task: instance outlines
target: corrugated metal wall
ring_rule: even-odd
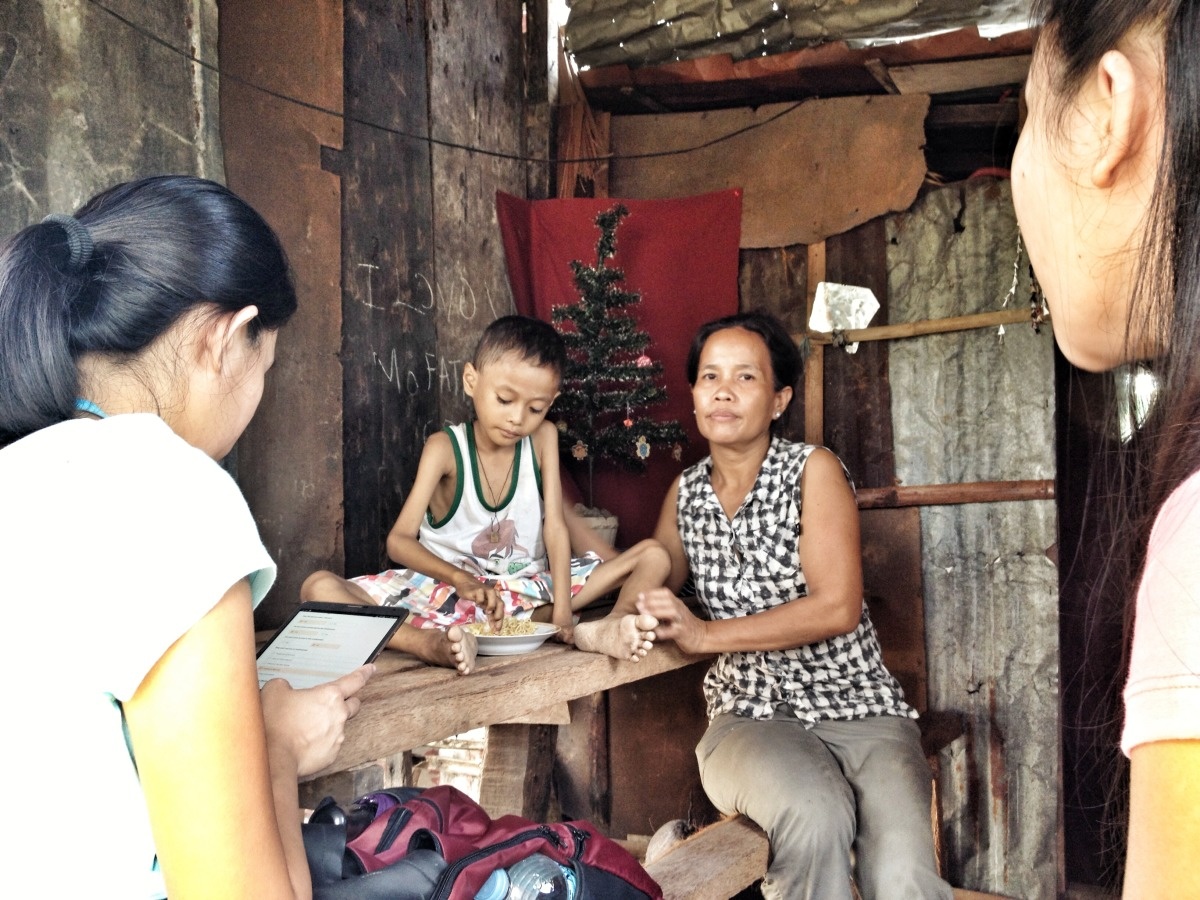
[[[1053,500],[928,507],[921,510],[922,548],[930,708],[963,713],[967,732],[943,754],[941,784],[946,866],[953,883],[1023,898],[1054,898],[1057,888],[1058,759],[1058,597],[1056,565],[1047,556],[1058,540]],[[1008,326],[1002,334],[995,328],[895,341],[889,352],[897,476],[906,484],[1052,479],[1055,472],[1053,338],[1048,326],[1036,335],[1028,325]],[[947,186],[924,196],[911,210],[888,219],[889,300],[892,322],[952,316],[997,309],[1012,284],[1018,236],[1007,181],[987,178]],[[1028,265],[1022,264],[1014,304],[1029,304]]]

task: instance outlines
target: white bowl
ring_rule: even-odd
[[[533,634],[501,636],[503,635],[481,634],[476,635],[478,654],[490,656],[515,655],[531,652],[536,649],[548,638],[559,631],[559,627],[546,623],[535,623],[536,630]]]

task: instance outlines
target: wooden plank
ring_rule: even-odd
[[[934,334],[941,334],[983,328],[1030,322],[1030,311],[1024,307],[1002,310],[870,327],[862,329],[848,329],[839,335],[845,343],[880,341]],[[808,335],[810,342],[828,344],[835,340],[831,333],[813,332]],[[799,340],[803,335],[795,335]]]
[[[765,833],[749,819],[738,816],[723,820],[700,830],[663,857],[646,865],[646,870],[664,890],[664,900],[727,900],[763,877],[768,864],[769,846]]]
[[[846,98],[695,113],[615,117],[612,121],[611,191],[614,196],[649,198],[681,196],[736,187],[744,188],[741,247],[745,248],[812,244],[888,212],[907,209],[915,198],[926,173],[924,120],[929,98],[896,95]],[[651,158],[632,159],[635,155],[679,151]]]
[[[860,516],[861,528],[863,586],[872,620],[878,633],[886,667],[900,682],[907,699],[919,713],[925,713],[927,706],[927,671],[922,576],[920,513],[916,508],[864,510]]]
[[[335,762],[318,775],[339,771],[475,728],[525,715],[554,704],[683,667],[712,657],[687,655],[665,642],[639,663],[621,661],[599,654],[587,653],[559,644],[545,645],[529,655],[513,657],[480,658],[477,670],[467,677],[441,667],[425,666],[404,655],[385,650],[378,662],[379,671],[362,692],[363,707],[347,725],[345,742]]]
[[[902,94],[915,94],[922,95],[948,93],[991,87],[1022,84],[1028,72],[1031,55],[1022,54],[946,62],[895,66],[888,67],[887,72],[892,81]]]
[[[436,14],[429,11],[425,38],[428,42],[429,130],[436,142],[430,151],[430,172],[433,202],[433,254],[419,274],[433,304],[428,314],[436,326],[436,339],[423,348],[422,357],[436,372],[421,385],[438,396],[438,415],[427,427],[436,430],[442,423],[470,420],[473,409],[462,389],[462,366],[468,361],[482,331],[494,319],[513,311],[495,208],[496,190],[523,196],[526,188],[525,163],[515,159],[471,152],[464,148],[477,147],[509,156],[520,156],[525,147],[525,52],[521,8],[507,0],[478,0],[468,4],[438,4]],[[428,431],[417,431],[410,438],[418,451]],[[407,490],[411,480],[399,482]]]
[[[547,816],[554,759],[555,726],[502,724],[489,727],[480,788],[480,803],[493,818],[509,814],[519,815],[534,821],[544,821]]]
[[[857,491],[857,500],[860,509],[894,508],[908,506],[932,506],[1038,500],[1053,500],[1055,495],[1055,481],[1048,479],[1002,481],[910,486],[896,486],[876,488],[862,488]]]
[[[887,342],[860,343],[854,354],[839,351],[826,353],[824,358],[825,380],[824,443],[842,459],[857,485],[889,485],[895,483],[895,459],[889,367],[890,346]],[[826,242],[826,281],[871,289],[881,305],[873,322],[888,322],[888,288],[886,218],[876,218],[846,233],[829,238]]]
[[[571,717],[569,705],[565,702],[559,702],[529,714],[512,718],[501,724],[550,725],[570,725]]]
[[[342,0],[279,0],[269,6],[253,0],[222,0],[219,55],[222,67],[235,77],[220,79],[221,136],[227,184],[263,214],[279,236],[290,261],[299,307],[278,341],[274,366],[258,409],[237,445],[238,478],[265,544],[278,565],[279,579],[255,614],[260,624],[280,624],[294,607],[302,579],[318,567],[339,571],[343,565],[342,366],[337,356],[341,339],[341,180],[322,166],[323,151],[338,152],[344,143],[341,117],[317,112],[249,87],[242,78],[334,111],[342,110]],[[146,159],[123,171],[171,171]],[[88,40],[98,48],[106,38],[92,31]],[[107,127],[122,127],[117,109]],[[141,102],[139,115],[151,115]],[[123,77],[124,91],[133,86]]]
[[[805,326],[807,278],[807,248],[801,244],[787,247],[764,249],[743,249],[740,254],[738,282],[741,312],[756,309],[772,313],[781,320],[791,333],[803,333]],[[804,402],[803,391],[798,391],[783,418],[783,436],[795,440],[803,440]]]
[[[611,785],[610,834],[652,833],[668,821],[681,818],[701,826],[721,818],[703,791],[695,750],[708,726],[702,683],[708,665],[703,663],[616,688],[607,693],[610,737],[606,761]]]
[[[804,383],[803,388],[805,425],[804,430],[805,442],[824,446],[824,353],[822,345],[810,344],[809,356],[804,365]],[[808,245],[807,251],[807,276],[805,325],[811,320],[817,285],[826,279],[826,250],[824,241]]]
[[[606,833],[610,833],[612,797],[610,771],[608,704],[608,693],[596,693],[570,701],[571,725],[558,729],[556,752],[554,790],[563,819],[587,819]]]
[[[433,204],[428,143],[400,136],[429,133],[425,5],[392,0],[344,0],[345,148],[341,156],[342,192],[342,316],[344,519],[345,573],[351,575],[378,572],[386,562],[385,539],[402,505],[403,493],[414,480],[421,447],[420,435],[438,418],[436,383],[428,390],[431,377],[426,349],[437,346],[436,322],[429,313],[434,299],[427,287],[432,266]],[[398,134],[362,124],[361,120],[387,126]]]

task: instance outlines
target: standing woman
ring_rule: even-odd
[[[5,798],[24,818],[6,845],[21,880],[43,896],[153,898],[168,892],[172,898],[308,898],[311,888],[301,835],[296,779],[331,763],[370,667],[309,691],[294,691],[282,680],[258,689],[252,610],[273,582],[275,570],[237,485],[216,462],[230,451],[259,404],[279,329],[295,310],[296,300],[281,247],[267,224],[248,206],[218,183],[171,175],[120,185],[95,197],[73,216],[55,215],[0,244],[0,583],[6,638],[0,664],[6,691]]]
[[[762,887],[764,898],[850,900],[853,875],[864,900],[950,900],[951,890],[937,873],[930,825],[931,773],[920,748],[916,716],[885,666],[863,597],[858,513],[853,488],[840,461],[829,450],[776,437],[772,430],[790,402],[801,365],[798,349],[780,322],[764,313],[745,313],[709,322],[696,333],[687,363],[698,428],[708,442],[711,456],[685,471],[667,493],[656,534],[673,559],[668,587],[643,594],[638,609],[658,618],[657,639],[673,639],[685,652],[719,654],[703,682],[710,724],[696,751],[704,790],[720,811],[745,814],[767,831],[772,860]],[[675,595],[690,573],[708,618],[698,619]]]
[[[1037,0],[1034,13],[1044,24],[1026,86],[1028,113],[1013,163],[1013,195],[1021,229],[1052,314],[1056,340],[1069,361],[1095,372],[1136,360],[1156,359],[1160,390],[1140,441],[1147,450],[1140,463],[1138,491],[1123,500],[1114,534],[1137,534],[1132,555],[1143,563],[1117,586],[1128,599],[1133,623],[1121,748],[1130,760],[1129,822],[1124,897],[1200,897],[1200,552],[1200,235],[1200,3],[1195,0]]]

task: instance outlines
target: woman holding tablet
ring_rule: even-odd
[[[93,817],[85,839],[71,840],[69,865],[43,825],[19,829],[9,852],[55,896],[283,898],[311,896],[302,838],[296,780],[332,762],[371,668],[360,668],[330,684],[299,692],[278,679],[258,690],[252,612],[276,573],[238,487],[216,461],[228,454],[258,406],[279,330],[297,303],[282,249],[262,217],[224,187],[198,178],[167,176],[124,184],[98,195],[73,216],[53,216],[18,233],[0,245],[0,424],[0,595],[5,599],[7,645],[0,659],[9,693],[8,783],[14,808]],[[54,786],[81,782],[87,786],[66,805]]]

